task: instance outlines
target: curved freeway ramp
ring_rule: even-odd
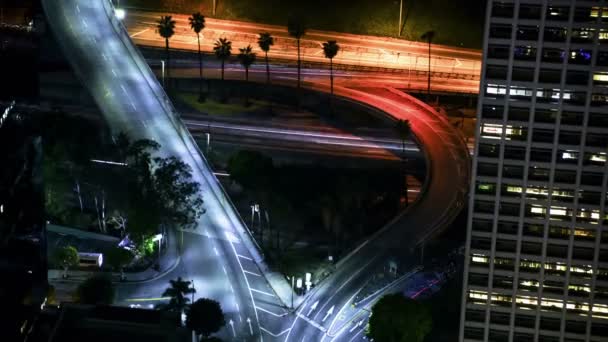
[[[289,327],[288,340],[301,341],[341,340],[340,333],[348,333],[348,322],[350,318],[340,314],[341,310],[350,304],[352,300],[373,274],[390,257],[406,253],[441,231],[451,223],[464,205],[470,182],[470,155],[462,137],[450,124],[448,120],[427,105],[416,99],[393,88],[365,88],[353,89],[338,87],[334,89],[336,95],[348,100],[356,101],[377,109],[394,119],[406,119],[410,121],[413,133],[424,152],[428,163],[428,172],[422,195],[416,202],[377,233],[364,242],[336,265],[336,271],[314,289],[298,309],[296,317]],[[327,91],[327,85],[309,84],[308,87],[316,90]],[[347,340],[351,337],[343,336]]]

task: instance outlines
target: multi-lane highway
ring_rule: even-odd
[[[50,25],[78,76],[89,90],[114,131],[126,131],[134,138],[152,138],[162,145],[161,154],[178,156],[193,168],[195,180],[202,184],[207,213],[201,220],[197,231],[190,233],[184,246],[182,265],[166,277],[141,285],[120,287],[125,296],[158,297],[169,279],[178,276],[194,280],[197,291],[196,297],[211,297],[220,301],[230,323],[220,334],[228,340],[271,340],[318,341],[338,339],[352,339],[344,332],[357,330],[349,326],[352,315],[343,310],[365,284],[373,272],[384,264],[388,258],[418,245],[450,223],[463,205],[469,179],[469,160],[467,148],[462,139],[445,118],[423,103],[393,88],[366,87],[356,89],[335,86],[335,95],[376,108],[391,118],[408,119],[429,166],[423,196],[412,206],[380,231],[369,238],[336,265],[336,271],[310,293],[295,313],[288,314],[264,277],[266,269],[258,253],[211,171],[152,73],[132,44],[127,33],[112,15],[108,0],[43,0],[44,8]],[[304,87],[323,92],[329,92],[327,83],[305,82]],[[280,83],[293,86],[292,80],[284,79]],[[264,82],[262,74],[253,80]]]
[[[341,47],[340,51],[333,63],[354,66],[419,70],[426,71],[428,67],[428,45],[424,43],[384,37],[356,35],[344,33],[313,30],[309,30],[301,41],[301,53],[303,61],[329,63],[322,53],[322,43],[328,40],[336,40]],[[263,54],[257,45],[257,39],[260,32],[270,32],[275,38],[275,44],[269,52],[269,58],[293,60],[297,55],[295,39],[289,36],[286,27],[256,23],[206,18],[206,26],[202,33],[201,49],[206,52],[211,52],[215,41],[219,38],[225,37],[232,41],[234,47],[243,47],[251,44],[255,52]],[[481,52],[477,50],[433,44],[431,48],[431,72],[468,75],[479,79],[481,60]],[[156,33],[157,20],[168,13],[146,12],[128,8],[125,22],[135,43],[139,45],[165,47],[165,40]],[[187,50],[196,50],[198,46],[196,37],[190,28],[187,15],[179,14],[171,14],[176,22],[176,33],[171,40],[171,47]]]
[[[159,154],[163,156],[177,156],[193,169],[194,180],[201,184],[207,212],[200,221],[196,231],[187,235],[183,251],[183,260],[180,275],[186,279],[193,279],[197,290],[195,297],[209,297],[220,301],[230,324],[221,334],[227,339],[247,340],[261,337],[267,330],[274,334],[273,319],[283,315],[280,302],[265,280],[255,260],[260,260],[254,248],[247,248],[248,241],[236,213],[227,202],[217,180],[198,151],[185,127],[179,120],[155,78],[114,17],[109,1],[70,0],[60,1],[49,0],[42,3],[49,23],[76,74],[91,93],[104,116],[114,132],[125,131],[133,138],[146,138],[155,140],[162,145]],[[128,288],[122,287],[121,292],[154,297],[158,297],[171,278],[175,278],[178,274],[172,273],[166,277],[149,283]]]

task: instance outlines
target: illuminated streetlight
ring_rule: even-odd
[[[160,264],[161,250],[161,241],[163,238],[163,234],[156,234],[152,239],[153,243],[154,242],[158,241],[158,253],[159,261],[158,261]]]
[[[118,20],[122,20],[124,19],[126,15],[126,11],[124,9],[120,8],[116,8],[115,11],[115,15]]]

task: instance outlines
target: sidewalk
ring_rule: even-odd
[[[125,280],[120,281],[120,272],[85,271],[75,270],[68,270],[68,279],[62,279],[63,270],[53,269],[48,269],[48,279],[50,283],[79,283],[94,275],[105,274],[110,274],[114,283],[129,283],[133,284],[150,282],[161,278],[175,269],[179,265],[181,258],[178,249],[178,240],[174,231],[170,230],[166,236],[168,241],[166,244],[165,251],[159,261],[159,269],[157,272],[152,266],[143,271],[137,272],[125,272]]]

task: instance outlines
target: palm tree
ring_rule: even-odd
[[[271,35],[270,33],[266,32],[259,34],[258,43],[259,46],[262,51],[264,51],[265,55],[266,68],[267,78],[267,83],[270,84],[270,74],[268,57],[268,53],[270,49],[271,46],[274,45],[274,39]]]
[[[431,75],[431,43],[435,35],[435,32],[431,30],[424,33],[421,37],[421,39],[429,41],[428,42],[428,72],[427,91],[427,100],[430,100]]]
[[[172,18],[172,16],[161,16],[158,22],[157,27],[158,32],[161,37],[165,38],[167,67],[167,78],[169,78],[169,39],[174,35],[176,22]]]
[[[192,30],[196,33],[197,37],[198,45],[199,71],[199,76],[200,80],[199,87],[199,101],[204,101],[202,89],[203,75],[203,68],[201,52],[200,45],[200,33],[205,27],[205,17],[199,12],[197,12],[192,14],[189,18],[190,25]]]
[[[170,297],[170,302],[162,306],[162,308],[168,311],[183,312],[190,300],[187,296],[189,294],[193,294],[197,291],[191,286],[193,284],[189,281],[183,280],[180,276],[175,280],[170,280],[170,286],[163,292],[162,297]]]
[[[298,73],[297,85],[298,89],[300,88],[301,76],[301,63],[300,46],[300,42],[301,38],[305,35],[306,31],[306,25],[302,17],[298,16],[292,15],[288,20],[287,26],[289,35],[296,39],[297,45],[297,52],[298,56],[297,65],[297,75]]]
[[[330,75],[331,93],[332,98],[333,96],[333,59],[337,54],[340,48],[336,41],[335,40],[331,40],[324,43],[323,44],[323,50],[325,57],[329,59],[330,61]]]
[[[225,38],[221,38],[216,41],[213,49],[215,54],[217,58],[221,60],[221,80],[224,80],[224,74],[225,62],[231,55],[232,46],[232,42]]]
[[[250,44],[247,47],[239,49],[239,53],[237,57],[240,63],[245,69],[245,78],[247,82],[248,80],[248,72],[251,65],[255,62],[256,58],[256,54],[252,52],[252,48]]]

